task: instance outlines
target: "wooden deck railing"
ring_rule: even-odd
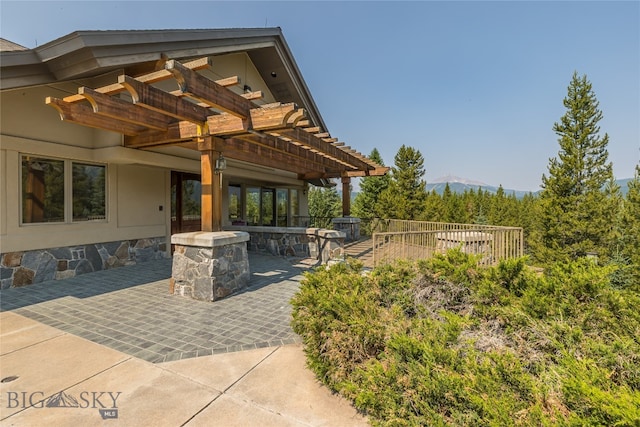
[[[373,255],[374,265],[378,265],[391,262],[398,259],[406,259],[413,260],[430,258],[436,253],[443,253],[452,248],[459,248],[466,253],[480,255],[480,265],[493,265],[504,259],[522,257],[524,252],[523,228],[472,224],[440,223],[434,222],[395,220],[381,220],[373,234]]]

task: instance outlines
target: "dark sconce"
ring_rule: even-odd
[[[215,172],[216,174],[220,174],[226,169],[227,165],[226,160],[223,156],[221,152],[217,160],[216,158],[215,165]]]
[[[251,92],[252,90],[250,86],[245,84],[243,88],[244,92],[247,93]]]
[[[276,78],[277,77],[277,73],[274,71],[273,70],[270,74],[272,78]]]

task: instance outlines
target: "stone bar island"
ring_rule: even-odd
[[[204,232],[197,232],[181,233],[172,235],[171,242],[175,247],[173,256],[172,273],[170,284],[170,294],[186,296],[204,301],[215,301],[240,291],[248,286],[250,277],[249,263],[247,251],[247,242],[250,238],[249,233],[238,231]]]

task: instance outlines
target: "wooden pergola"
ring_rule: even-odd
[[[222,179],[220,171],[216,171],[216,161],[223,157],[296,173],[300,180],[341,178],[343,193],[343,216],[350,215],[350,181],[352,177],[385,175],[389,168],[381,166],[334,138],[308,120],[303,109],[292,103],[280,103],[259,105],[255,102],[262,98],[262,92],[236,93],[230,87],[240,84],[238,76],[214,81],[197,72],[211,66],[209,57],[183,63],[173,60],[165,60],[161,70],[135,77],[124,74],[118,76],[117,83],[97,88],[79,87],[78,94],[62,98],[46,97],[46,103],[59,111],[61,120],[123,134],[125,147],[143,149],[172,145],[186,147],[200,152],[202,189],[202,231],[220,231],[222,223]],[[179,89],[170,92],[160,89],[152,84],[173,78]],[[127,93],[130,97],[121,97],[120,93]]]

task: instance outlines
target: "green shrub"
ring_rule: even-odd
[[[476,259],[459,251],[453,251],[430,260],[384,266],[364,275],[359,264],[349,263],[319,269],[306,275],[299,291],[293,299],[293,328],[303,339],[310,369],[332,389],[347,397],[377,425],[417,426],[604,425],[639,426],[640,419],[640,298],[637,293],[610,283],[612,269],[584,260],[552,266],[544,275],[536,274],[526,266],[526,259],[509,260],[491,268],[479,268]]]

